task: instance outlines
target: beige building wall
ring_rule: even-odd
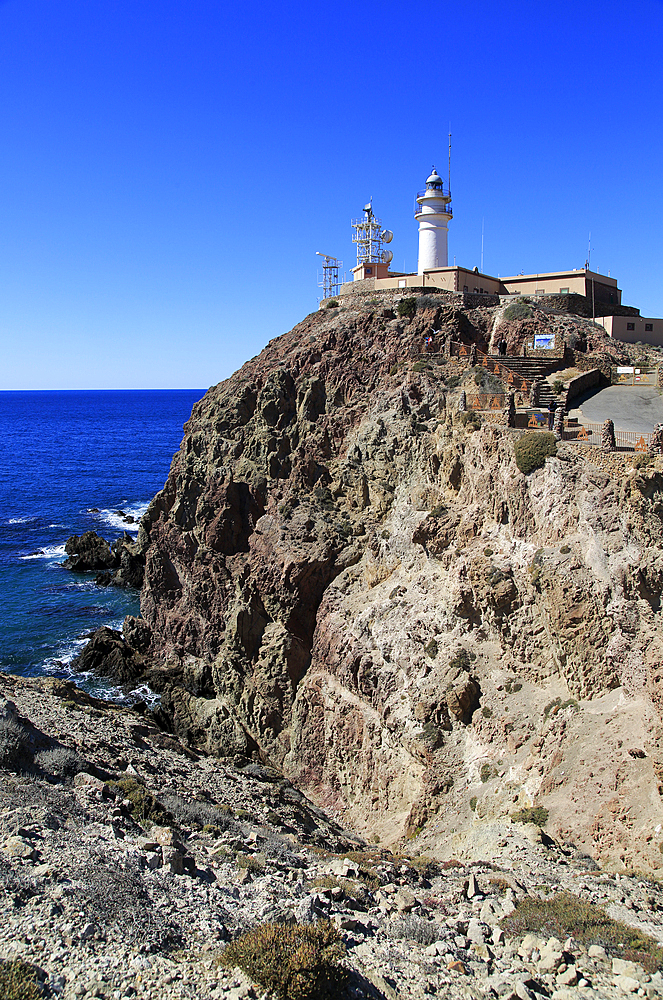
[[[583,269],[560,272],[551,272],[533,275],[518,275],[501,278],[504,289],[511,294],[520,294],[531,296],[538,294],[580,294],[591,299],[593,293],[595,301],[617,305],[621,303],[621,291],[618,287],[616,279]]]
[[[637,316],[608,316],[595,319],[596,323],[602,325],[608,334],[613,338],[626,343],[635,343],[640,342],[649,344],[653,346],[663,346],[663,318],[649,318]]]
[[[365,277],[365,267],[353,269],[355,276],[354,281],[341,286],[340,295],[346,294],[354,290],[404,289],[433,287],[459,292],[499,294],[502,290],[500,279],[457,266],[427,270],[422,274],[389,274],[384,277],[380,274],[375,277]],[[372,265],[376,267],[386,268],[386,265]],[[361,280],[361,286],[356,284]]]
[[[408,274],[390,273],[386,264],[374,264],[353,269],[354,281],[341,286],[340,295],[360,290],[400,289],[433,287],[472,294],[519,294],[531,297],[548,294],[576,294],[584,296],[598,304],[621,304],[621,291],[618,287],[616,279],[583,269],[530,275],[520,275],[502,278],[492,276],[458,266],[430,269],[421,274],[413,273]]]

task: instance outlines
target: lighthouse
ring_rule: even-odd
[[[431,175],[426,179],[426,189],[416,195],[417,207],[415,211],[415,218],[419,223],[418,275],[420,275],[429,270],[448,266],[448,223],[452,216],[450,190],[445,191],[442,179],[433,166]]]

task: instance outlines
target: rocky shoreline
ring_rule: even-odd
[[[511,823],[511,857],[507,862],[443,863],[418,855],[416,842],[398,853],[365,843],[330,819],[277,772],[244,758],[223,762],[191,750],[133,711],[90,698],[67,682],[0,676],[0,715],[23,730],[22,759],[3,760],[3,798],[0,816],[0,878],[3,888],[0,958],[19,959],[39,969],[44,994],[64,998],[258,998],[264,992],[242,974],[218,964],[227,942],[256,923],[331,919],[340,930],[347,952],[344,964],[351,974],[342,996],[396,999],[406,993],[417,1000],[436,995],[452,998],[500,997],[524,1000],[663,995],[663,978],[647,966],[649,952],[639,961],[572,937],[525,933],[513,920],[524,901],[535,899],[543,905],[563,893],[580,905],[598,905],[610,916],[663,944],[663,892],[659,884],[638,873],[605,873],[578,850],[543,839],[538,828]]]

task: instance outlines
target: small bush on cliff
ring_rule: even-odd
[[[321,920],[313,924],[288,926],[272,923],[260,925],[244,933],[227,947],[221,957],[221,964],[227,967],[238,967],[264,988],[282,1000],[320,1000],[341,995],[347,976],[346,970],[339,964],[345,954],[345,948],[338,931],[329,920]]]
[[[438,924],[434,921],[429,921],[417,916],[408,914],[395,920],[391,926],[390,931],[393,938],[414,941],[423,946],[428,946],[439,939],[440,933]]]
[[[417,306],[416,299],[413,297],[408,297],[403,299],[398,303],[396,311],[399,316],[410,318],[415,315]]]
[[[503,318],[508,321],[528,318],[532,316],[533,312],[527,300],[520,300],[512,303],[504,310]]]
[[[21,756],[26,752],[29,742],[29,736],[27,730],[17,721],[11,718],[0,719],[0,767],[14,769],[18,766]]]
[[[332,298],[328,300],[325,304],[325,308],[329,309],[338,308],[339,304],[338,300]]]
[[[533,432],[525,432],[515,443],[514,448],[517,467],[522,473],[527,474],[544,465],[547,457],[556,455],[557,448],[554,434],[547,432]]]
[[[144,785],[134,778],[123,778],[119,780],[108,782],[109,787],[114,788],[122,794],[131,804],[131,813],[134,819],[141,824],[148,823],[160,825],[169,825],[172,821],[173,817],[153,795],[146,789]]]
[[[548,820],[548,810],[543,807],[531,807],[524,808],[511,815],[511,821],[521,823],[533,823],[540,827],[544,827]]]
[[[5,1000],[38,1000],[42,995],[42,991],[39,986],[36,970],[31,966],[26,964],[19,960],[5,961],[0,959],[0,996]]]
[[[35,755],[35,764],[51,778],[57,781],[65,781],[72,778],[78,773],[86,770],[88,766],[83,758],[73,750],[63,746],[41,751]]]
[[[548,899],[526,896],[519,901],[514,912],[500,923],[507,936],[534,933],[547,937],[556,937],[561,940],[571,936],[587,948],[593,944],[603,946],[608,953],[641,964],[649,973],[663,967],[663,949],[651,938],[639,930],[612,919],[602,909],[582,900],[569,892],[560,892]]]

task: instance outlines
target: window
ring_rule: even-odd
[[[569,294],[569,287],[564,287],[559,289],[560,293],[561,294]]]
[[[482,295],[484,293],[484,289],[481,287],[480,287],[479,291]]]
[[[371,274],[373,273],[373,269],[370,267],[366,267],[365,270],[365,274]]]
[[[401,288],[405,288],[406,286],[406,279],[399,279],[398,283],[398,287]]]
[[[610,296],[610,303],[613,304],[614,302],[614,295],[611,291]]]
[[[478,293],[479,291],[478,287],[474,287],[473,291],[474,293]]]
[[[634,331],[635,329],[635,323],[627,323],[627,331]]]
[[[464,293],[468,293],[469,291],[469,287],[466,285],[463,286],[463,291]]]
[[[653,332],[653,323],[645,323],[645,332]]]
[[[543,289],[536,289],[535,295],[541,295],[545,294],[545,290]]]

